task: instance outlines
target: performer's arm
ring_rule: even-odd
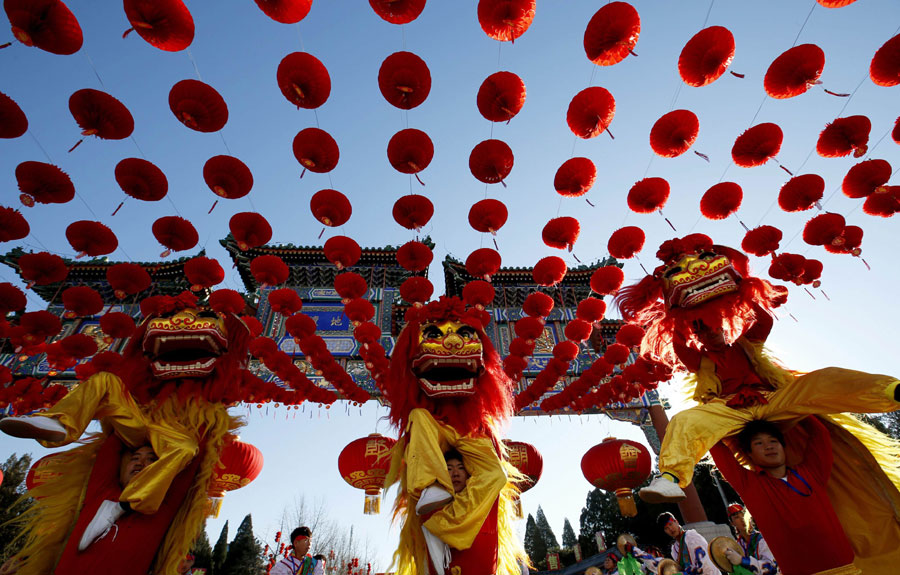
[[[710,449],[710,453],[717,467],[721,472],[725,478],[733,487],[739,491],[743,488],[749,471],[739,464],[730,448],[720,441]]]
[[[774,320],[772,315],[758,304],[754,302],[753,307],[755,315],[754,323],[744,332],[743,336],[747,339],[754,342],[765,342],[769,335],[773,326]]]
[[[759,563],[759,569],[758,573],[761,575],[776,575],[778,568],[774,556],[764,538],[760,537],[757,549],[757,554],[760,559],[753,559]]]
[[[676,332],[673,338],[673,346],[675,353],[678,358],[688,371],[695,373],[699,371],[702,357],[701,352],[689,346],[683,336]]]
[[[801,426],[808,432],[808,440],[802,464],[798,467],[808,470],[820,479],[823,483],[828,481],[833,463],[833,454],[830,435],[824,424],[816,416],[809,416],[802,421]]]
[[[701,535],[694,531],[689,531],[685,537],[685,544],[690,555],[694,572],[699,575],[718,575],[720,572],[708,555],[708,542]]]

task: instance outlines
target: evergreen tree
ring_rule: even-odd
[[[229,546],[223,569],[220,575],[257,575],[263,570],[265,565],[262,555],[262,546],[253,534],[252,523],[252,518],[249,513],[239,526],[234,539]]]
[[[573,528],[568,518],[565,518],[564,523],[562,534],[562,544],[563,548],[569,549],[573,549],[576,545],[577,541]]]
[[[212,551],[211,566],[211,575],[221,575],[225,572],[223,570],[227,555],[228,547],[228,524],[227,520],[220,533],[220,535]]]
[[[0,467],[3,477],[0,487],[0,565],[8,558],[18,552],[24,541],[20,539],[14,542],[14,540],[19,533],[19,528],[15,525],[11,525],[6,522],[14,519],[26,511],[34,502],[30,499],[23,499],[22,496],[26,490],[24,480],[31,465],[31,456],[27,454],[20,457],[13,453]]]
[[[582,510],[580,518],[580,534],[578,539],[585,557],[598,553],[595,532],[601,532],[608,548],[614,547],[616,539],[621,533],[631,533],[643,548],[654,544],[664,549],[672,542],[656,525],[656,518],[662,511],[668,511],[680,518],[677,506],[672,504],[649,505],[635,495],[638,512],[636,517],[625,517],[621,515],[615,494],[595,489],[588,493],[585,506]]]
[[[206,531],[202,529],[200,534],[194,542],[192,546],[191,551],[195,557],[194,568],[205,568],[208,572],[212,567],[212,550]]]
[[[560,547],[557,539],[551,528],[547,519],[541,507],[539,505],[537,512],[536,525],[541,536],[546,546],[548,551],[558,551]]]
[[[538,567],[545,562],[547,553],[547,548],[537,526],[533,516],[530,513],[527,518],[524,544],[526,552],[534,565]]]

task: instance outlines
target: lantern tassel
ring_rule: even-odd
[[[741,79],[745,78],[745,74],[738,73],[733,71],[729,71],[731,72],[729,73],[736,77]]]
[[[424,182],[419,178],[418,173],[414,174],[414,175],[417,181],[423,186],[425,186]]]
[[[845,98],[850,96],[850,93],[839,93],[828,90],[823,88],[824,92],[828,94],[833,96]]]
[[[814,295],[810,292],[808,288],[804,288],[804,291],[814,300],[816,299]]]
[[[632,491],[628,488],[616,490],[616,495],[619,506],[620,513],[626,517],[635,517],[637,514],[637,510],[636,503],[633,497]]]
[[[111,215],[114,216],[118,213],[119,210],[123,207],[124,203],[124,202],[125,201],[121,202],[120,203]]]
[[[0,44],[0,49],[6,48],[10,46],[13,43],[11,42],[7,42],[1,45]]]
[[[793,176],[793,172],[776,160],[775,160],[777,164],[778,164],[780,168],[790,175]]]
[[[218,518],[221,511],[222,505],[224,500],[224,496],[216,496],[210,497],[208,499],[209,506],[208,517]]]
[[[324,227],[323,227],[318,236],[318,239],[321,239],[324,233],[326,228]]]
[[[514,494],[512,501],[514,515],[516,519],[524,519],[523,509],[521,501],[521,498],[519,494]]]
[[[597,207],[587,198],[585,198],[585,201],[592,207]]]
[[[709,156],[698,151],[694,150],[694,153],[701,158],[708,162],[710,162],[710,160]]]
[[[218,202],[218,200],[215,200],[208,212],[208,214],[212,214],[211,213],[214,209],[216,206]]]
[[[611,132],[607,126],[607,128],[605,131],[606,131],[610,137],[610,138],[614,140],[615,138],[615,137]]]
[[[134,31],[134,27],[132,27],[128,29],[122,34],[122,38],[125,39],[130,33]]]
[[[70,153],[76,149],[84,140],[84,138],[82,138],[73,146],[67,151]]]
[[[381,501],[381,491],[380,489],[373,493],[365,493],[364,514],[369,515],[376,515],[380,513]]]

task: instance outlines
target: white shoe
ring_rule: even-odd
[[[430,532],[425,526],[421,526],[424,536],[429,556],[436,573],[441,574],[445,573],[450,566],[451,558],[450,547],[435,535]]]
[[[423,490],[416,505],[416,515],[425,515],[440,508],[453,501],[453,495],[438,485],[431,485]]]
[[[656,476],[648,486],[639,491],[639,495],[641,499],[648,503],[655,504],[669,502],[677,502],[686,498],[686,495],[678,484],[660,476]]]
[[[124,514],[124,510],[118,501],[107,500],[102,502],[95,515],[86,528],[79,543],[78,550],[83,551],[98,539],[102,538],[114,526],[117,519]]]
[[[41,440],[54,443],[61,442],[66,439],[66,430],[57,420],[50,417],[36,416],[14,416],[3,418],[0,422],[0,430],[9,435],[15,437]]]

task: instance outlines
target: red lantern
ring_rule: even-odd
[[[370,434],[369,436],[352,441],[341,452],[338,458],[338,470],[344,480],[353,487],[365,491],[364,513],[369,515],[380,513],[381,492],[391,461],[390,453],[396,441],[378,434]]]
[[[402,51],[391,54],[383,61],[378,74],[378,84],[383,95],[390,104],[401,109],[408,110],[416,107],[425,101],[430,91],[431,85],[431,75],[426,63],[418,56],[409,52]]]
[[[554,189],[561,195],[567,197],[576,197],[584,195],[590,190],[594,183],[596,178],[596,168],[594,164],[590,159],[582,157],[574,157],[564,162],[558,169],[554,177]]]
[[[514,163],[513,152],[505,142],[495,139],[489,139],[481,142],[475,146],[470,154],[469,161],[470,170],[474,177],[482,182],[490,184],[499,182],[505,186],[504,180],[510,173]]]
[[[8,282],[0,283],[0,317],[4,317],[9,313],[22,311],[26,308],[27,300],[25,294],[19,288]]]
[[[279,256],[273,255],[260,255],[251,260],[250,270],[255,280],[263,287],[274,286],[284,283],[288,279],[290,272],[289,268]]]
[[[113,252],[118,246],[117,236],[105,225],[99,222],[82,220],[71,223],[66,229],[66,237],[73,249],[79,254],[75,257],[89,256],[93,257],[105,255]]]
[[[570,320],[567,324],[564,330],[564,334],[567,340],[578,343],[580,343],[590,338],[593,328],[592,322],[576,317],[576,319]]]
[[[846,6],[852,4],[857,0],[816,0],[819,4],[826,8],[838,8]]]
[[[551,287],[556,285],[564,279],[567,272],[567,266],[562,258],[555,256],[547,256],[539,260],[535,265],[532,272],[533,280],[539,285],[546,287]]]
[[[97,344],[93,337],[83,333],[73,334],[62,339],[57,342],[60,346],[64,354],[77,360],[94,355],[97,351]]]
[[[19,321],[19,326],[24,332],[24,341],[29,344],[33,344],[45,341],[49,337],[55,336],[62,328],[61,320],[58,317],[46,310],[42,310],[35,312],[28,312],[22,315]]]
[[[150,276],[145,269],[136,264],[130,263],[119,263],[108,268],[106,274],[107,281],[113,289],[115,296],[119,299],[123,299],[128,295],[134,295],[146,290],[150,287],[151,281]]]
[[[215,311],[222,313],[243,314],[247,304],[239,292],[229,289],[218,289],[211,294],[209,300],[209,306]],[[251,261],[251,274],[253,270],[253,261]]]
[[[434,207],[431,201],[425,196],[414,194],[410,194],[405,196],[400,197],[395,203],[392,210],[392,215],[396,222],[406,229],[419,231],[423,227],[429,222],[434,213]]]
[[[182,251],[193,248],[198,243],[199,239],[198,233],[192,224],[186,219],[176,216],[166,216],[158,219],[152,224],[152,232],[154,236],[160,244],[167,248],[159,257],[165,257],[173,251]]]
[[[747,231],[740,247],[746,252],[761,257],[768,255],[776,251],[783,236],[782,231],[772,226],[764,225]]]
[[[721,182],[712,186],[706,191],[701,199],[700,208],[702,215],[707,218],[713,220],[719,220],[724,219],[738,210],[742,202],[743,193],[741,187],[737,184],[733,182]]]
[[[10,139],[19,137],[27,131],[28,127],[28,122],[27,117],[15,101],[4,93],[0,92],[0,138]]]
[[[693,144],[698,136],[699,128],[699,121],[694,113],[688,110],[675,110],[664,115],[656,121],[650,132],[650,145],[654,152],[663,157],[676,157],[686,152]]]
[[[491,284],[482,280],[472,280],[465,285],[462,291],[462,296],[467,305],[476,307],[478,309],[483,309],[491,304],[495,298],[496,292]]]
[[[344,303],[353,299],[362,298],[368,292],[368,286],[366,280],[361,276],[354,272],[345,272],[335,276],[334,284],[334,288]]]
[[[863,211],[869,215],[884,217],[890,217],[894,214],[900,211],[900,186],[883,186],[876,189],[876,192],[867,197],[863,205]]]
[[[624,280],[624,273],[620,267],[614,265],[610,265],[599,268],[593,272],[590,281],[591,290],[600,295],[612,295],[616,293],[621,286]]]
[[[186,79],[175,84],[169,92],[169,106],[174,115],[182,124],[195,131],[208,133],[218,131],[224,127],[228,119],[228,108],[223,98],[214,88],[198,80]]]
[[[104,304],[102,297],[96,290],[87,286],[73,286],[64,290],[61,295],[63,304],[67,312],[64,317],[83,317],[96,315],[102,311]]]
[[[63,55],[73,54],[79,50],[83,43],[82,31],[76,18],[63,2],[56,0],[4,0],[4,9],[11,25],[12,31],[16,39],[27,46],[33,46],[54,54]]]
[[[477,202],[471,207],[468,216],[468,220],[472,228],[479,232],[495,234],[506,223],[508,216],[508,211],[504,203],[498,200],[490,199],[485,199]]]
[[[69,108],[72,115],[82,130],[82,136],[95,136],[102,139],[119,140],[129,137],[134,129],[134,121],[130,112],[119,100],[104,92],[91,89],[83,89],[75,92],[69,99]],[[81,143],[82,139],[71,148],[70,152]]]
[[[506,449],[507,460],[526,478],[515,484],[521,494],[534,487],[541,477],[543,468],[543,459],[540,453],[533,445],[523,442],[504,439],[503,443]],[[523,517],[521,503],[517,496],[514,502],[516,517]]]
[[[783,133],[780,127],[773,123],[762,123],[748,129],[737,138],[732,149],[732,156],[735,164],[741,167],[754,167],[765,163],[779,152],[783,139]]]
[[[0,242],[12,241],[24,238],[30,233],[30,227],[27,221],[21,213],[16,209],[4,207],[0,207]]]
[[[136,328],[134,320],[130,315],[120,312],[111,312],[103,315],[99,321],[102,332],[111,338],[118,339],[130,337]]]
[[[293,152],[296,159],[304,167],[301,176],[308,170],[317,173],[327,173],[335,168],[339,160],[340,155],[338,146],[335,140],[326,131],[316,128],[307,128],[298,132],[293,141]]]
[[[648,449],[638,442],[613,438],[607,438],[600,444],[593,447],[586,453],[581,462],[582,472],[590,484],[602,490],[615,492],[622,515],[633,518],[637,513],[636,505],[633,498],[632,489],[644,482],[650,474],[651,466],[651,459]]]
[[[399,131],[390,139],[387,149],[387,154],[390,164],[399,172],[409,174],[416,174],[428,167],[433,158],[434,148],[432,141],[425,132],[411,128]]]
[[[816,205],[823,196],[825,185],[824,178],[815,174],[805,174],[792,178],[782,186],[778,198],[779,206],[786,212],[806,211]]]
[[[244,250],[264,245],[271,239],[273,231],[270,225],[266,219],[260,214],[253,212],[240,212],[232,216],[229,222],[229,229],[234,237],[239,249]]]
[[[203,175],[204,180],[213,193],[220,197],[228,199],[237,199],[245,196],[251,191],[253,184],[253,177],[251,172],[245,164],[235,157],[224,155],[219,155],[211,158],[204,164]]]
[[[590,20],[584,33],[584,49],[589,60],[598,65],[607,66],[616,64],[632,53],[640,33],[640,18],[634,7],[625,2],[612,2],[599,9]]]
[[[423,243],[416,241],[409,241],[397,250],[396,257],[399,264],[405,269],[412,272],[418,272],[427,269],[433,259],[433,253],[431,249]]]
[[[36,203],[46,204],[65,203],[73,199],[75,195],[75,189],[68,175],[59,168],[50,164],[33,161],[21,162],[16,168],[15,175],[21,193],[20,199],[24,205],[31,207]]]
[[[31,284],[42,285],[52,284],[64,280],[67,276],[69,271],[63,259],[57,255],[44,252],[33,253],[25,254],[20,257],[17,263],[19,267],[21,276]]]
[[[173,52],[184,50],[191,44],[194,36],[194,23],[190,13],[181,0],[124,0],[124,7],[126,15],[132,27],[123,34],[123,38],[133,30],[151,45],[161,50]]]
[[[579,235],[580,231],[580,224],[576,218],[570,217],[560,217],[549,220],[542,230],[542,239],[545,244],[550,247],[560,249],[567,249],[572,252],[573,246]]]
[[[233,436],[228,436],[225,441],[219,453],[219,464],[214,467],[208,489],[208,493],[211,500],[211,507],[210,516],[218,518],[225,492],[235,490],[245,486],[254,480],[261,473],[263,466],[263,456],[260,450],[251,444],[245,443]]]
[[[495,250],[488,248],[481,248],[473,251],[467,258],[465,263],[466,271],[475,278],[482,279],[486,281],[490,281],[490,276],[499,271],[502,261],[500,254]]]
[[[289,24],[297,23],[304,19],[308,13],[312,4],[312,0],[254,0],[260,9],[268,16],[275,21],[280,23]]]
[[[200,291],[205,288],[210,288],[222,282],[225,275],[223,269],[217,260],[208,257],[198,256],[187,261],[184,265],[184,270],[185,276],[191,284],[191,291]]]
[[[895,86],[900,84],[900,35],[891,38],[880,48],[876,52],[871,62],[869,74],[873,82],[877,85],[887,87]]]
[[[541,292],[533,292],[526,297],[522,305],[522,310],[527,316],[537,318],[543,318],[549,316],[555,306],[553,298],[549,295]]]
[[[590,323],[600,322],[604,317],[607,307],[605,302],[599,298],[588,297],[581,301],[576,308],[576,317]]]
[[[824,247],[829,253],[840,254],[851,254],[858,257],[861,253],[860,247],[863,237],[863,229],[857,226],[845,226],[840,236],[831,242],[824,245]]]
[[[615,114],[615,99],[607,90],[598,86],[584,89],[573,97],[567,111],[567,123],[574,134],[584,139],[588,139],[598,136],[609,126]]]
[[[771,98],[782,99],[794,97],[804,93],[811,87],[817,83],[825,64],[825,56],[821,48],[813,44],[803,44],[789,49],[776,58],[767,70],[764,80],[764,89]]]
[[[609,239],[608,244],[608,250],[610,255],[618,259],[629,259],[635,255],[643,248],[645,240],[645,234],[639,227],[633,226],[627,226],[613,232]]]
[[[664,178],[652,177],[643,179],[635,183],[630,190],[627,197],[627,203],[629,208],[636,213],[651,213],[662,209],[668,199],[670,192],[670,188],[669,184]]]
[[[168,189],[168,182],[164,173],[156,166],[147,160],[136,158],[127,158],[120,161],[115,168],[115,178],[121,189],[128,195],[136,199],[144,201],[157,201],[166,196]]]
[[[326,241],[323,248],[326,258],[331,262],[336,265],[339,270],[355,265],[361,257],[361,249],[357,243],[353,239],[346,236],[334,236]]]
[[[401,25],[411,22],[419,16],[424,8],[427,0],[369,0],[370,5],[377,15],[389,23]]]
[[[314,56],[305,52],[294,52],[284,57],[278,67],[276,77],[279,88],[287,100],[299,108],[312,109],[318,108],[326,102],[330,94],[331,82],[327,68]]]
[[[863,198],[869,196],[887,183],[892,174],[892,167],[886,160],[874,159],[861,162],[850,168],[842,182],[842,192],[849,198]]]
[[[421,304],[426,302],[431,298],[434,289],[432,283],[426,278],[418,276],[413,276],[404,281],[399,288],[400,295],[406,301],[413,304]]]
[[[315,193],[310,200],[310,208],[312,213],[316,220],[329,227],[336,227],[345,224],[349,219],[352,213],[352,207],[349,201],[344,194],[336,190],[330,189],[324,189]]]
[[[868,148],[867,144],[871,127],[871,121],[865,116],[859,115],[843,118],[839,118],[827,125],[818,138],[816,149],[819,156],[826,157],[843,157],[848,155],[852,152],[854,157],[859,158],[866,154]]]
[[[711,26],[700,31],[691,38],[682,50],[678,62],[679,74],[686,84],[696,87],[701,87],[712,83],[723,75],[732,62],[735,51],[735,42],[732,33],[726,28],[719,26]]]
[[[803,240],[810,245],[822,245],[829,244],[838,239],[843,232],[846,224],[844,217],[839,214],[826,212],[818,215],[807,222],[804,227],[803,234]]]
[[[535,14],[536,0],[479,0],[477,10],[478,19],[482,29],[490,38],[500,41],[513,41],[525,33],[532,23]]]
[[[643,328],[639,325],[631,323],[627,323],[620,327],[615,336],[616,342],[629,348],[637,348],[641,343],[645,334]]]
[[[526,97],[526,90],[524,82],[516,74],[505,71],[501,71],[488,76],[481,85],[477,94],[476,103],[479,111],[485,119],[494,122],[507,122],[517,115],[524,105]]]
[[[273,312],[280,314],[287,317],[296,313],[302,309],[302,300],[297,292],[292,288],[281,288],[269,292],[268,297],[269,304]]]

